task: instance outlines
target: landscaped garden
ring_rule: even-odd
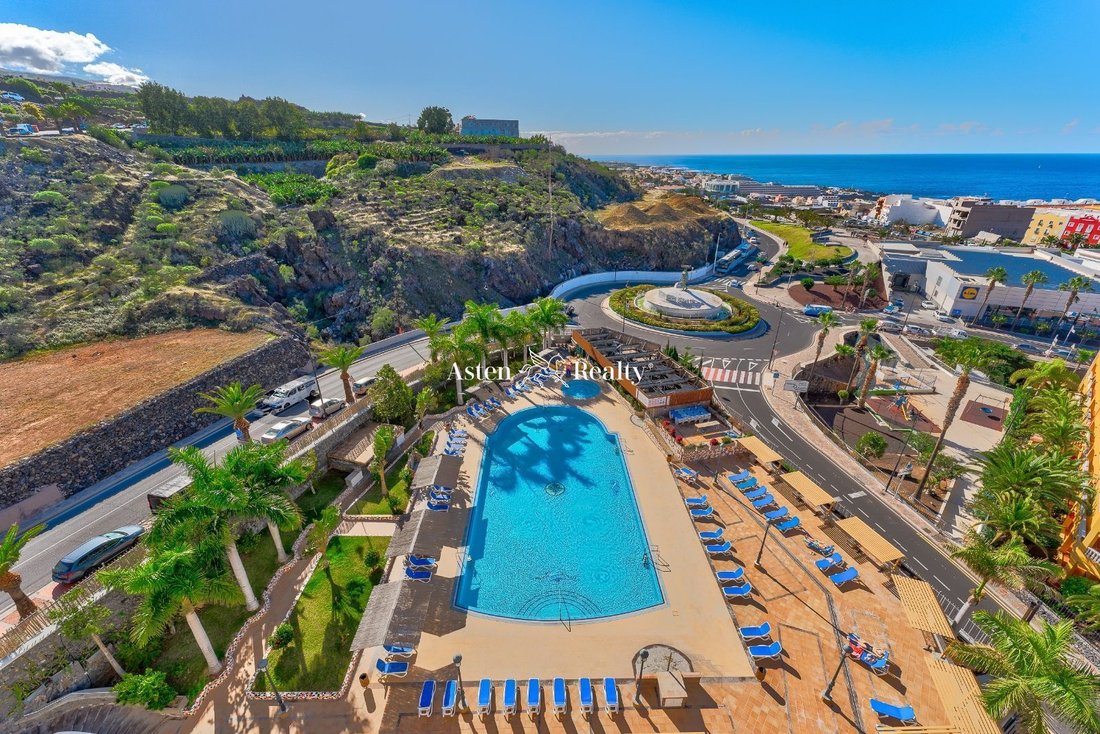
[[[786,241],[788,245],[788,252],[793,258],[804,261],[813,261],[832,258],[838,256],[846,258],[852,255],[852,250],[846,246],[836,245],[824,245],[813,242],[810,230],[802,226],[791,224],[785,224],[760,220],[752,220],[752,226],[776,235]]]
[[[680,331],[721,332],[732,334],[743,333],[752,329],[759,323],[759,314],[756,308],[746,302],[724,293],[707,289],[701,289],[720,298],[729,312],[726,318],[718,320],[695,320],[679,319],[643,309],[636,305],[638,299],[648,291],[659,286],[649,285],[638,285],[616,291],[611,295],[609,303],[613,311],[630,320],[656,327]]]
[[[408,466],[411,450],[395,463],[386,474],[387,494],[383,497],[381,484],[375,482],[362,497],[357,500],[347,512],[351,515],[389,515],[400,514],[407,508],[409,500],[409,487],[412,477],[412,469]],[[412,449],[422,457],[430,452],[434,435],[434,431],[427,431]]]

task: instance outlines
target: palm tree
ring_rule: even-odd
[[[1058,540],[1061,526],[1036,499],[1026,494],[982,491],[969,507],[970,512],[981,519],[993,545],[1009,542],[1020,541],[1045,550]]]
[[[978,309],[970,323],[972,325],[979,319],[995,287],[999,284],[1003,284],[1007,281],[1008,275],[1007,270],[999,266],[989,268],[984,275],[987,279],[987,288],[982,301]]]
[[[21,590],[22,580],[21,575],[12,569],[19,562],[21,553],[29,541],[46,529],[46,525],[40,524],[32,527],[20,534],[19,524],[13,524],[8,530],[0,544],[0,590],[8,594],[12,599],[19,614],[20,619],[24,619],[36,610],[38,606]]]
[[[442,358],[452,360],[456,387],[456,403],[461,406],[464,402],[462,387],[462,374],[465,367],[484,358],[484,350],[479,340],[473,337],[466,329],[456,328],[445,334],[437,335],[434,344],[436,352]]]
[[[481,367],[484,372],[491,343],[497,338],[501,316],[499,308],[496,304],[481,304],[469,299],[465,304],[465,312],[463,320],[459,328],[467,330],[479,338],[482,346]]]
[[[438,317],[434,314],[429,314],[413,322],[414,327],[424,331],[429,340],[429,344],[431,361],[435,362],[437,358],[436,341],[437,335],[441,334],[446,325],[450,323],[448,319]]]
[[[1092,584],[1087,591],[1081,593],[1066,595],[1065,600],[1066,604],[1072,608],[1078,621],[1091,630],[1100,629],[1100,584]]]
[[[1014,330],[1022,312],[1036,285],[1048,283],[1049,278],[1045,273],[1040,270],[1033,270],[1024,274],[1021,279],[1022,284],[1026,286],[1022,301],[1015,314],[1012,322],[1010,326],[1010,330]]]
[[[881,266],[877,263],[867,264],[864,274],[862,294],[858,308],[858,310],[862,310],[869,295],[870,294],[878,295],[873,286],[874,281],[878,278],[881,273]]]
[[[175,544],[153,549],[150,555],[140,564],[130,568],[105,570],[98,573],[103,585],[143,597],[132,617],[131,640],[143,647],[162,633],[177,615],[183,615],[206,661],[210,674],[217,675],[223,668],[197,612],[204,604],[230,604],[239,601],[239,594],[218,556],[218,548],[207,540],[194,548]]]
[[[340,375],[344,390],[346,402],[350,405],[356,401],[349,372],[350,367],[359,359],[362,353],[362,349],[356,346],[348,345],[338,345],[322,351],[319,355],[319,361],[323,364],[340,370]]]
[[[993,360],[991,345],[980,341],[964,342],[953,356],[960,373],[948,405],[941,432],[914,496],[914,501],[920,501],[924,488],[932,472],[932,466],[942,447],[947,432],[957,414],[970,383],[970,375],[973,370],[985,367]]]
[[[1039,389],[1051,385],[1059,387],[1075,388],[1080,381],[1080,376],[1075,372],[1067,367],[1065,361],[1059,357],[1047,362],[1041,362],[1033,363],[1031,367],[1017,370],[1010,376],[1010,384],[1016,384],[1022,381],[1025,387]]]
[[[851,294],[856,277],[860,275],[861,271],[864,269],[864,265],[858,260],[854,260],[849,267],[849,271],[847,275],[847,284],[843,299],[843,303],[846,304]]]
[[[264,395],[263,388],[257,383],[243,389],[241,382],[233,382],[226,386],[216,388],[210,393],[200,393],[201,397],[213,404],[198,408],[193,412],[214,414],[232,419],[234,427],[239,433],[245,443],[251,441],[249,430],[250,423],[247,417],[249,413],[255,409],[258,402]]]
[[[819,314],[817,320],[820,330],[817,336],[817,345],[814,360],[810,367],[810,371],[806,381],[812,383],[813,376],[822,352],[824,343],[830,330],[840,323],[839,318],[830,311]]]
[[[539,327],[543,336],[543,348],[547,345],[551,333],[569,323],[569,317],[566,312],[564,302],[559,299],[547,296],[536,299],[528,310],[527,313],[533,324]]]
[[[306,546],[310,553],[320,553],[320,564],[331,584],[333,583],[327,551],[333,534],[342,521],[341,513],[338,507],[331,505],[326,507],[314,521],[307,532],[307,542]]]
[[[382,498],[388,497],[388,489],[385,476],[386,468],[386,457],[396,441],[393,427],[389,425],[382,425],[376,431],[373,437],[373,456],[370,467],[379,477]]]
[[[855,344],[856,358],[845,387],[846,391],[850,394],[865,353],[870,335],[875,332],[878,324],[878,319],[874,318],[865,318],[860,321],[859,330],[859,338]]]
[[[849,358],[854,357],[856,353],[856,349],[853,347],[843,343],[838,343],[834,348],[834,360],[839,361]]]
[[[1091,279],[1078,275],[1059,285],[1059,290],[1069,292],[1069,296],[1063,311],[1057,323],[1060,326],[1065,319],[1069,310],[1074,303],[1080,300],[1079,292],[1084,291],[1088,292],[1094,290]]]
[[[77,586],[62,596],[61,603],[50,609],[47,613],[48,619],[58,626],[58,631],[65,637],[75,642],[91,638],[109,664],[120,678],[124,676],[125,672],[117,660],[104,643],[101,636],[108,628],[106,623],[113,614],[110,609],[87,598],[87,592],[83,587]]]
[[[532,331],[532,320],[525,312],[514,310],[508,313],[502,321],[498,336],[504,355],[504,364],[508,365],[510,361],[510,347],[526,343]]]
[[[427,414],[438,406],[438,396],[434,389],[429,386],[425,386],[417,392],[415,402],[415,413],[417,420],[417,426],[420,427],[424,418]]]
[[[1068,390],[1062,387],[1044,389],[1032,403],[1033,411],[1024,419],[1023,427],[1042,438],[1041,449],[1055,451],[1069,455],[1075,455],[1088,436],[1088,429],[1085,421],[1079,393]]]
[[[1100,690],[1100,680],[1083,662],[1077,662],[1072,621],[1062,621],[1053,625],[1043,621],[1037,630],[1028,622],[1014,619],[1003,613],[991,614],[980,610],[974,614],[974,622],[989,638],[988,646],[952,641],[945,653],[960,664],[992,678],[983,688],[982,695],[986,710],[996,721],[1015,713],[1020,717],[1023,731],[1029,734],[1043,734],[1049,731],[1045,721],[1046,709],[1081,732],[1100,732],[1100,715],[1095,704]]]
[[[1053,451],[1043,452],[1038,447],[1026,444],[1015,446],[1010,443],[1001,443],[981,455],[976,463],[981,472],[982,490],[997,494],[1013,493],[1026,495],[1036,500],[1050,513],[1064,512],[1066,507],[1079,499],[1089,483],[1079,464],[1072,456]]]
[[[1070,250],[1076,250],[1077,248],[1087,244],[1087,239],[1083,233],[1079,232],[1074,232],[1063,239],[1062,242],[1067,245]]]
[[[303,484],[311,475],[315,461],[300,459],[286,461],[284,441],[271,444],[252,444],[232,449],[223,459],[222,468],[236,478],[245,491],[236,500],[236,516],[242,520],[264,520],[275,547],[279,564],[288,560],[279,528],[294,529],[301,527],[302,517],[300,508],[287,494],[288,489]]]
[[[1016,539],[995,547],[989,539],[971,529],[966,535],[964,544],[951,550],[951,557],[964,562],[979,578],[979,582],[953,620],[953,625],[957,627],[973,607],[981,601],[990,582],[995,582],[1012,589],[1022,588],[1026,581],[1035,580],[1041,577],[1057,577],[1061,572],[1060,567],[1053,563],[1033,558],[1022,542]]]
[[[860,395],[857,408],[864,408],[871,389],[873,388],[878,366],[884,360],[892,356],[893,352],[880,344],[876,344],[870,351],[870,363],[868,368],[860,391]]]

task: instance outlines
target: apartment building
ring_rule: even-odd
[[[1063,542],[1059,550],[1058,558],[1069,574],[1086,576],[1100,582],[1100,356],[1092,362],[1080,386],[1080,391],[1084,397],[1085,419],[1089,429],[1089,438],[1082,455],[1086,469],[1096,490],[1094,500],[1089,504],[1081,504],[1067,519],[1063,527]]]
[[[1071,210],[1048,208],[1039,208],[1035,210],[1024,237],[1020,240],[1022,244],[1031,245],[1041,245],[1046,237],[1061,238],[1070,217],[1075,213]]]
[[[1019,242],[1026,235],[1035,211],[1035,207],[993,203],[991,199],[982,197],[957,197],[951,200],[952,208],[945,230],[945,234],[969,239],[983,232],[990,232],[1005,238]]]

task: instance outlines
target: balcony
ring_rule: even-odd
[[[1085,556],[1092,562],[1100,566],[1100,550],[1090,547],[1085,549]]]

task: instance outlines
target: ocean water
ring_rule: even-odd
[[[503,420],[487,440],[466,538],[466,558],[456,587],[455,606],[495,616],[521,620],[547,621],[596,619],[638,611],[663,603],[663,596],[653,564],[628,471],[617,440],[594,415],[573,406],[545,406],[523,410]]]
[[[943,198],[959,195],[973,195],[1012,200],[1100,198],[1100,154],[884,154],[880,155],[699,155],[677,156],[593,156],[598,160],[631,162],[646,165],[678,166],[695,170],[720,174],[742,174],[763,182],[790,184],[811,184],[859,189],[874,193],[907,193],[919,196]]]

